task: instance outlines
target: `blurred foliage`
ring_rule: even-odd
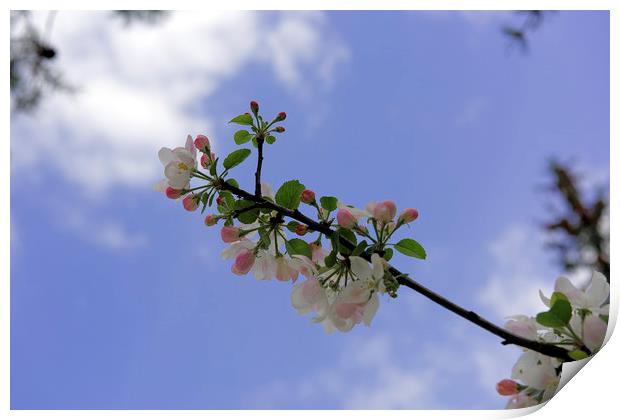
[[[122,19],[126,25],[129,25],[135,23],[156,24],[161,22],[162,19],[166,17],[169,12],[160,10],[115,10],[117,11],[112,11],[113,15]]]
[[[594,197],[588,200],[580,187],[576,173],[567,166],[552,160],[549,167],[553,180],[548,188],[558,197],[562,210],[556,211],[552,219],[545,223],[544,228],[552,237],[548,245],[559,253],[560,262],[566,270],[573,270],[579,268],[589,268],[599,271],[605,275],[609,281],[610,270],[609,249],[609,208],[607,196],[601,187],[594,193]]]
[[[10,17],[10,87],[12,112],[31,112],[38,106],[45,95],[57,91],[71,92],[75,90],[63,79],[62,74],[57,67],[59,48],[50,42],[52,29],[56,15],[56,11],[49,12],[43,30],[37,28],[29,11],[12,11]],[[118,10],[111,12],[112,16],[120,17],[127,26],[135,23],[158,24],[169,12],[153,10]]]
[[[10,16],[11,23],[10,44],[10,86],[12,107],[13,111],[31,111],[37,106],[45,93],[52,90],[71,90],[69,86],[63,81],[62,76],[55,65],[58,54],[57,48],[47,41],[54,17],[54,11],[48,14],[46,25],[45,35],[36,29],[31,20],[31,14],[27,11],[13,11]]]
[[[515,13],[521,16],[524,16],[520,25],[507,25],[502,28],[502,31],[509,41],[508,47],[510,51],[514,45],[520,47],[522,52],[527,52],[529,49],[529,40],[532,33],[540,28],[543,22],[551,11],[531,10],[517,11]]]

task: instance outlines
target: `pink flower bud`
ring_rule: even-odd
[[[337,220],[339,225],[344,228],[349,229],[355,226],[357,222],[357,220],[350,210],[346,208],[340,208],[337,214]]]
[[[509,379],[504,379],[496,384],[496,389],[499,394],[505,396],[513,395],[518,394],[519,390],[518,389],[518,383],[513,380]]]
[[[282,121],[286,119],[286,114],[285,112],[282,112],[278,113],[278,114],[276,118],[277,121]]]
[[[301,193],[301,201],[306,204],[312,204],[315,200],[315,194],[312,190],[306,189]]]
[[[202,155],[200,159],[201,166],[204,168],[208,168],[215,160],[215,154],[213,153],[210,154],[210,156],[206,153]]]
[[[182,196],[183,194],[183,190],[178,190],[171,187],[167,187],[165,191],[166,196],[171,199],[176,199]]]
[[[306,234],[308,229],[306,225],[300,224],[296,226],[295,233],[300,236],[302,236]]]
[[[194,211],[198,208],[199,198],[199,197],[192,194],[193,195],[187,195],[183,200],[183,207],[188,211]]]
[[[222,240],[226,243],[231,243],[240,240],[240,233],[241,233],[239,228],[232,226],[224,226],[221,230],[221,236]]]
[[[407,208],[402,211],[399,217],[399,222],[404,223],[409,223],[417,219],[419,215],[417,209],[413,208]]]
[[[255,101],[251,101],[250,103],[250,107],[253,113],[256,114],[257,114],[259,110],[259,106],[257,102]]]
[[[212,226],[218,223],[218,219],[219,218],[212,214],[210,214],[206,216],[204,222],[206,226]]]
[[[222,205],[224,203],[224,199],[220,196],[219,195],[216,199],[217,206],[218,205]]]
[[[206,150],[210,149],[210,144],[209,140],[206,136],[202,135],[198,135],[194,141],[195,148],[203,152],[206,152]]]
[[[250,250],[242,250],[237,256],[231,270],[234,274],[241,275],[247,274],[253,266],[255,262],[255,258],[254,253]]]
[[[389,200],[378,203],[372,207],[372,214],[375,219],[380,222],[388,223],[388,222],[392,221],[396,214],[396,206],[394,202]]]

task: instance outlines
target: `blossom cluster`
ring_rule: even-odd
[[[237,275],[253,274],[256,279],[294,283],[291,294],[292,305],[301,314],[314,313],[313,321],[322,324],[326,331],[349,331],[357,324],[369,325],[379,308],[379,296],[386,294],[394,298],[399,285],[398,276],[391,274],[388,263],[395,250],[406,256],[421,259],[427,258],[425,250],[417,241],[407,237],[394,243],[393,234],[419,217],[415,208],[404,209],[398,215],[396,204],[390,200],[368,203],[363,210],[347,205],[333,196],[320,196],[297,180],[285,181],[275,193],[267,183],[260,182],[260,162],[257,170],[256,192],[252,195],[240,189],[237,181],[229,177],[229,172],[253,153],[248,147],[235,150],[224,159],[221,168],[207,136],[199,135],[195,138],[188,136],[184,147],[163,148],[158,152],[166,177],[156,187],[170,199],[181,200],[185,210],[194,211],[215,205],[216,212],[206,214],[204,222],[207,227],[222,223],[220,237],[228,246],[222,253],[222,257],[233,261],[231,271]],[[231,123],[248,126],[234,133],[234,142],[239,145],[248,143],[259,150],[259,163],[263,146],[275,143],[275,135],[285,132],[284,127],[274,125],[287,118],[283,111],[270,121],[263,120],[257,102],[251,101],[250,112],[232,118]],[[309,219],[298,210],[301,205],[314,212],[317,220]],[[203,185],[189,185],[196,180]],[[297,282],[302,275],[305,280]]]
[[[575,287],[568,279],[561,277],[556,280],[554,291],[550,298],[540,292],[541,301],[550,309],[533,317],[522,315],[511,316],[504,327],[513,334],[529,339],[555,345],[569,351],[569,356],[575,360],[583,359],[596,353],[602,346],[607,329],[609,306],[609,285],[602,273],[594,272],[589,284],[583,289]],[[554,394],[559,384],[562,361],[525,348],[523,353],[513,367],[510,379],[504,379],[497,383],[496,388],[498,394],[509,397],[506,408],[523,408],[539,404],[550,399]]]

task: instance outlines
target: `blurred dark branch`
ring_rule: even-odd
[[[565,165],[552,161],[549,166],[554,180],[549,189],[555,192],[565,209],[553,219],[544,224],[544,228],[555,236],[548,245],[559,253],[561,262],[566,270],[570,270],[580,267],[587,267],[602,272],[609,281],[610,270],[609,251],[609,229],[607,200],[602,192],[598,192],[595,198],[588,202],[579,187],[576,175]]]
[[[505,25],[502,29],[502,31],[509,40],[508,48],[509,50],[516,45],[521,47],[522,52],[527,52],[529,49],[529,38],[531,33],[539,29],[546,17],[552,11],[530,10],[528,11],[516,11],[516,13],[525,17],[520,25]]]

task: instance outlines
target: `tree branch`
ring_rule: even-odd
[[[521,337],[504,329],[483,318],[476,313],[459,306],[446,298],[432,291],[421,284],[415,281],[392,266],[388,264],[388,270],[398,281],[403,286],[408,287],[448,310],[475,324],[487,331],[503,339],[502,344],[512,344],[533,350],[539,353],[565,361],[573,360],[568,354],[568,350],[557,346]],[[319,223],[301,213],[299,210],[288,209],[266,200],[258,194],[253,195],[220,179],[215,184],[216,188],[229,191],[240,198],[255,202],[257,206],[277,211],[282,215],[289,217],[305,224],[312,230],[322,233],[330,238],[335,232],[325,223]],[[351,250],[356,247],[344,238],[340,237],[341,243]],[[258,177],[260,173],[260,162],[262,157],[259,157],[259,168],[257,172],[257,185],[259,185]],[[365,259],[370,260],[370,254],[361,254]],[[259,146],[259,156],[261,149]]]
[[[255,174],[255,197],[262,197],[261,186],[261,174],[263,158],[263,148],[264,140],[261,135],[261,137],[256,137],[257,142],[258,154],[257,168]]]

